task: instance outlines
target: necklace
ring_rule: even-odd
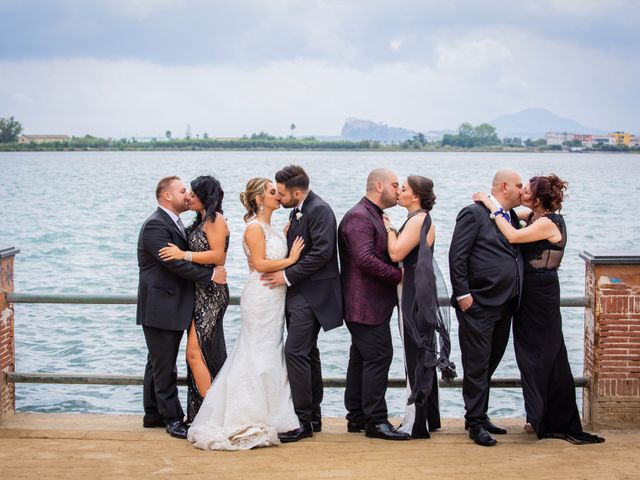
[[[410,211],[407,215],[407,220],[413,217],[422,212],[426,212],[426,210],[422,208],[419,209],[415,211],[411,212]]]

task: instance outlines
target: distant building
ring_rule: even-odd
[[[29,142],[37,143],[41,143],[62,142],[67,141],[71,139],[68,135],[21,135],[18,140],[19,143],[31,143]]]
[[[594,135],[591,144],[586,146],[592,146],[599,143],[602,144],[609,145],[613,145],[614,143],[613,138],[612,136],[608,134],[603,134],[605,135]]]
[[[575,134],[566,132],[547,132],[545,136],[548,145],[562,145],[566,142],[575,140]]]
[[[625,145],[630,146],[631,142],[632,136],[630,133],[626,132],[616,131],[609,135],[613,138],[613,144],[618,145]]]

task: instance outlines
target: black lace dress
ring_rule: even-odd
[[[227,284],[222,285],[211,282],[205,286],[196,283],[196,292],[193,318],[199,345],[205,362],[213,380],[226,360],[227,355],[223,327],[223,318],[229,303],[229,290]],[[187,382],[188,386],[187,403],[187,411],[188,423],[192,422],[201,406],[203,399],[198,390],[191,371],[187,362]],[[210,249],[204,230],[204,222],[189,226],[188,233],[189,247],[192,252],[205,251]],[[225,252],[228,248],[229,242],[228,234],[225,241]]]
[[[562,215],[551,213],[546,217],[555,224],[562,234],[561,241],[555,244],[545,240],[521,244],[524,261],[524,275],[521,302],[513,324],[515,356],[520,370],[527,419],[539,438],[561,438],[577,443],[596,443],[598,438],[583,431],[580,417],[576,402],[574,379],[571,371],[563,335],[560,305],[560,291],[557,271],[562,259],[567,240],[566,226]]]

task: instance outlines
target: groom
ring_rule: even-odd
[[[279,435],[281,442],[291,442],[313,436],[313,432],[321,431],[321,416],[320,405],[323,394],[323,387],[319,351],[317,347],[317,340],[320,327],[327,331],[342,325],[342,298],[337,255],[336,230],[336,218],[330,206],[321,198],[309,189],[309,178],[301,166],[290,165],[276,172],[275,178],[280,202],[284,207],[293,209],[290,215],[290,224],[287,235],[287,242],[290,249],[295,238],[301,236],[305,245],[298,262],[284,270],[262,276],[270,286],[287,285],[286,310],[288,333],[285,345],[285,355],[294,408],[300,421],[300,428]]]
[[[195,282],[205,285],[212,281],[226,284],[226,272],[223,266],[207,267],[184,261],[163,261],[159,256],[159,249],[173,243],[183,250],[189,250],[185,228],[178,214],[188,210],[187,189],[179,177],[171,176],[160,180],[156,189],[158,208],[145,222],[141,228],[137,248],[139,276],[137,311],[137,324],[142,326],[148,350],[148,357],[144,377],[143,398],[144,410],[143,427],[164,427],[171,436],[186,439],[187,427],[183,420],[185,416],[178,397],[176,361],[181,340],[184,332],[192,320],[195,296]]]

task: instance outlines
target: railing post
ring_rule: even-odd
[[[0,249],[0,418],[15,411],[15,388],[14,383],[8,381],[8,373],[15,371],[15,351],[14,328],[14,316],[13,305],[7,301],[6,294],[14,290],[14,257],[20,251],[12,247],[8,248]]]
[[[584,325],[584,376],[591,380],[583,392],[583,415],[585,423],[596,428],[609,427],[640,428],[640,255],[593,254],[585,251],[579,255],[586,261],[585,285],[587,301]]]

